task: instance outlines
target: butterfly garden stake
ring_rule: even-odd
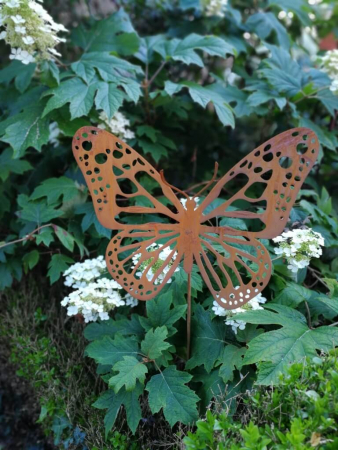
[[[137,152],[124,142],[107,131],[94,127],[86,126],[77,131],[73,140],[73,153],[89,187],[98,221],[105,227],[117,231],[107,247],[106,256],[107,267],[112,276],[126,291],[139,300],[149,300],[155,297],[170,279],[182,260],[184,271],[188,274],[187,347],[188,358],[190,351],[191,288],[191,275],[194,261],[214,299],[225,309],[234,309],[242,306],[264,289],[271,277],[271,262],[268,251],[258,239],[275,237],[283,231],[301,186],[316,160],[319,147],[318,138],[312,130],[305,128],[297,128],[286,131],[269,140],[247,155],[219,180],[215,181],[218,165],[215,166],[215,175],[203,190],[210,190],[197,206],[196,198],[202,191],[191,197],[168,183],[163,174],[159,172]],[[231,197],[222,201],[219,196],[225,186],[235,192]],[[161,195],[157,198],[147,191],[147,186],[156,187]],[[250,231],[237,226],[238,220],[247,221]],[[185,197],[185,206],[180,202],[174,191]]]

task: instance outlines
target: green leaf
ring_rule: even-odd
[[[96,401],[93,406],[99,409],[108,409],[107,413],[104,419],[106,439],[109,432],[112,428],[122,405],[125,407],[127,418],[127,423],[134,434],[142,417],[140,404],[138,399],[143,392],[143,386],[138,383],[133,391],[126,392],[123,388],[117,394],[112,390],[110,389],[104,392]]]
[[[338,146],[338,140],[337,138],[332,132],[328,131],[323,127],[316,124],[309,119],[302,117],[301,116],[298,126],[303,127],[309,128],[312,130],[316,133],[321,144],[329,149],[335,151]]]
[[[40,257],[39,252],[36,250],[34,250],[28,253],[23,256],[22,260],[24,267],[25,273],[27,273],[29,269],[31,269],[30,270],[34,268],[38,262]]]
[[[60,216],[64,214],[64,212],[58,209],[54,209],[55,204],[48,205],[45,200],[32,201],[29,197],[21,193],[18,197],[17,202],[21,209],[17,214],[17,215],[21,220],[29,222],[33,222],[35,224],[40,225]]]
[[[162,145],[159,143],[155,144],[147,140],[143,139],[138,139],[137,141],[139,146],[144,150],[142,151],[146,154],[148,153],[152,156],[156,163],[158,163],[162,156],[168,157],[168,152],[166,148]]]
[[[138,50],[139,44],[139,38],[130,21],[129,15],[121,7],[119,10],[106,19],[98,20],[94,22],[94,26],[89,30],[85,28],[82,24],[73,32],[73,42],[87,51],[94,52],[116,52],[122,55],[132,55]]]
[[[169,348],[172,345],[164,340],[168,337],[168,331],[165,325],[161,327],[155,328],[155,330],[151,328],[146,334],[144,339],[141,344],[141,349],[144,355],[146,355],[150,359],[156,359],[161,356],[163,351]]]
[[[133,64],[125,60],[112,55],[108,52],[91,52],[89,53],[85,53],[78,62],[72,64],[72,70],[88,84],[90,84],[94,78],[96,71],[103,81],[109,82],[114,82],[119,85],[129,84],[134,79],[136,74],[142,75],[143,71],[141,67]]]
[[[202,306],[197,304],[194,310],[194,314],[192,320],[192,352],[191,350],[192,357],[187,362],[186,369],[192,369],[203,364],[207,372],[210,372],[217,360],[221,357],[225,344],[229,343],[225,339],[226,328],[223,321],[216,318],[212,322],[210,312],[205,310]]]
[[[191,96],[193,100],[204,108],[211,102],[214,106],[218,117],[223,125],[229,125],[234,129],[234,118],[232,110],[230,106],[222,97],[213,87],[215,85],[210,85],[205,87],[190,81],[183,81],[179,83],[174,83],[170,81],[165,81],[165,91],[171,96],[176,93],[180,91],[185,87],[187,87]]]
[[[311,21],[308,14],[314,11],[310,6],[309,8],[309,3],[305,0],[268,0],[268,5],[275,5],[283,11],[291,11],[295,13],[304,25],[311,25]]]
[[[287,49],[290,47],[290,41],[286,29],[273,13],[269,12],[258,12],[258,13],[251,15],[246,22],[246,26],[250,29],[248,30],[255,32],[261,39],[265,40],[271,33],[271,32],[275,32],[280,46]]]
[[[248,116],[254,112],[247,100],[248,96],[244,91],[239,89],[235,86],[228,86],[225,88],[222,87],[220,94],[224,100],[230,104],[234,111],[236,116],[239,117]]]
[[[169,41],[160,41],[154,45],[154,50],[160,54],[163,59],[167,60],[171,59],[181,61],[187,64],[195,64],[201,67],[204,66],[203,61],[196,51],[196,50],[200,50],[210,55],[216,55],[224,58],[226,54],[230,54],[234,55],[235,51],[234,47],[230,45],[222,38],[214,36],[202,36],[195,34],[190,34],[181,40],[176,38]]]
[[[99,322],[92,323],[86,326],[84,333],[85,338],[90,341],[102,338],[102,337],[107,336],[114,337],[115,334],[125,335],[129,335],[144,336],[144,330],[141,326],[139,320],[140,316],[136,314],[132,314],[130,320],[122,316],[119,319],[119,315],[114,316],[116,320],[111,319]]]
[[[257,383],[265,385],[273,384],[277,384],[281,373],[286,374],[288,369],[289,364],[300,360],[306,357],[312,358],[317,356],[317,350],[326,352],[338,344],[338,329],[332,327],[324,326],[313,329],[309,329],[306,324],[286,318],[281,317],[274,319],[272,318],[269,323],[277,323],[284,324],[283,328],[274,331],[266,332],[250,341],[248,345],[249,347],[246,353],[243,364],[251,364],[260,362],[259,367]],[[254,323],[259,319],[254,317],[254,312],[258,313],[261,311],[251,311],[249,317],[249,313],[243,313],[244,321]],[[278,316],[284,316],[279,313]]]
[[[304,73],[298,63],[292,59],[290,53],[283,49],[275,46],[266,44],[266,45],[271,52],[271,57],[264,62],[268,68],[260,70],[261,74],[266,77],[271,84],[273,88],[280,92],[284,93],[288,96],[293,96],[299,93],[309,80],[309,76]]]
[[[9,147],[1,153],[0,158],[0,177],[3,182],[8,178],[11,173],[20,175],[27,171],[32,169],[31,165],[28,161],[16,159],[13,159],[13,152]]]
[[[60,197],[63,197],[63,202],[67,202],[71,200],[79,194],[79,186],[71,179],[67,177],[63,176],[59,178],[49,178],[43,181],[34,191],[31,196],[31,200],[35,200],[43,197],[47,197],[47,203],[50,204],[56,203]]]
[[[54,241],[53,231],[51,227],[46,227],[39,233],[35,235],[34,235],[37,246],[38,245],[42,243],[48,247],[49,247],[50,243]]]
[[[59,226],[54,225],[53,228],[55,232],[55,233],[64,247],[70,251],[73,251],[75,242],[74,238],[70,233]]]
[[[243,356],[246,350],[244,347],[237,347],[233,345],[227,345],[224,349],[222,354],[219,360],[222,364],[219,371],[219,376],[223,379],[224,383],[233,380],[233,372],[237,367],[238,371],[242,366]]]
[[[91,84],[87,84],[79,78],[75,77],[62,82],[58,87],[49,90],[44,93],[44,96],[52,96],[48,101],[44,110],[43,111],[43,117],[45,117],[49,112],[59,108],[69,102],[70,106],[71,120],[88,114],[93,105],[95,93],[97,89],[97,80],[94,79]]]
[[[302,286],[296,283],[288,282],[282,290],[274,299],[274,303],[276,303],[295,308],[304,301],[309,299],[312,295],[313,291]]]
[[[147,318],[140,316],[140,322],[146,331],[149,331],[150,329],[164,326],[167,328],[169,337],[177,331],[173,326],[177,321],[185,315],[186,309],[186,305],[177,305],[174,307],[172,307],[172,291],[168,290],[165,294],[159,294],[159,296],[150,301],[146,303]]]
[[[254,310],[236,314],[234,317],[235,319],[240,320],[254,324],[269,325],[273,324],[292,327],[296,324],[306,324],[306,320],[303,314],[301,314],[298,310],[279,304],[274,304],[270,303],[264,306],[279,313],[277,314],[266,309]]]
[[[50,262],[48,266],[49,269],[47,275],[50,279],[51,284],[52,284],[58,280],[63,272],[68,268],[69,264],[73,263],[75,261],[69,257],[65,255],[60,254],[57,254],[53,255]]]
[[[338,96],[333,94],[331,90],[329,89],[325,89],[323,90],[322,90],[316,94],[315,98],[319,99],[333,117],[335,117],[335,112],[338,108]]]
[[[338,297],[330,298],[324,295],[313,298],[323,304],[332,311],[334,317],[338,315]]]
[[[97,362],[101,364],[108,364],[113,365],[122,360],[124,356],[132,356],[136,357],[139,353],[138,345],[137,340],[133,337],[124,337],[118,334],[117,333],[113,339],[105,335],[102,339],[96,340],[89,344],[86,349],[86,355],[92,358]]]
[[[95,104],[97,109],[102,109],[108,115],[109,121],[122,105],[125,96],[121,90],[115,84],[111,83],[99,82],[98,87],[97,93],[95,99]]]
[[[226,390],[225,384],[219,374],[219,369],[215,369],[208,373],[201,367],[194,371],[193,381],[202,383],[197,391],[198,395],[201,399],[201,408],[204,410],[210,403],[211,399],[218,396],[223,397]]]
[[[123,360],[118,362],[113,366],[113,370],[119,372],[119,373],[109,379],[109,385],[113,387],[116,394],[124,385],[127,392],[135,389],[137,380],[142,384],[144,384],[146,374],[149,372],[146,366],[143,362],[138,360],[133,356],[123,356]]]
[[[36,64],[30,63],[32,64],[24,65],[18,61],[14,60],[6,67],[0,71],[0,83],[5,83],[8,85],[14,78],[15,82],[15,86],[18,91],[22,93],[27,89],[30,84],[31,80],[36,68]]]
[[[94,226],[98,234],[105,237],[109,239],[111,238],[111,230],[106,228],[101,225],[97,218],[92,202],[87,202],[87,203],[77,206],[75,210],[75,214],[84,214],[81,224],[82,229],[84,232],[88,230],[91,225],[95,225]]]
[[[42,114],[44,107],[44,103],[40,103],[30,104],[30,107],[0,123],[0,136],[2,136],[0,140],[11,145],[13,149],[13,158],[19,158],[24,155],[26,149],[32,147],[41,152],[41,147],[49,141],[49,123],[48,119],[43,117]]]
[[[185,384],[190,381],[192,376],[185,372],[178,371],[175,366],[170,366],[159,374],[153,376],[147,384],[146,389],[149,393],[149,405],[153,413],[158,413],[162,407],[166,419],[172,427],[179,421],[185,424],[191,424],[198,419],[198,414],[196,405],[199,400],[198,396]]]

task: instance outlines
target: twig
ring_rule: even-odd
[[[310,311],[307,301],[305,301],[305,305],[307,310],[308,320],[308,325],[310,329],[313,329],[312,324]]]
[[[316,272],[317,272],[316,270],[308,266],[308,268],[311,272],[314,277],[330,291],[330,290],[326,283],[320,278]]]
[[[334,326],[338,325],[338,322],[335,322],[329,325],[330,326]]]
[[[155,79],[162,70],[164,67],[167,61],[163,61],[161,64],[150,79],[148,83],[147,82],[148,87],[152,84]]]
[[[22,238],[0,245],[0,249],[1,249],[10,245],[11,245],[22,242],[29,239],[37,232],[44,228],[53,226],[53,224],[47,224],[39,227],[34,230],[33,231]]]

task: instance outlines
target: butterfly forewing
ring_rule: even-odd
[[[166,221],[179,222],[183,210],[183,207],[169,186],[162,182],[160,174],[139,154],[124,142],[107,131],[94,127],[83,127],[76,132],[73,141],[73,153],[84,176],[91,194],[96,214],[100,222],[104,227],[112,229],[132,229],[135,223],[143,229],[149,228],[146,222]],[[172,208],[163,205],[159,200],[149,193],[145,186],[149,183],[160,191]]]
[[[319,147],[318,138],[312,130],[305,128],[295,128],[279,134],[254,150],[237,164],[224,176],[219,180],[200,206],[201,211],[206,211],[209,205],[219,197],[223,188],[232,185],[235,190],[234,194],[213,210],[202,215],[202,223],[216,219],[221,220],[226,218],[241,219],[253,225],[255,230],[260,230],[254,232],[255,237],[270,238],[277,236],[282,232],[287,222],[291,209],[294,204],[298,193],[305,179],[317,158]]]

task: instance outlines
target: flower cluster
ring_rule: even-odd
[[[231,326],[235,334],[237,334],[237,330],[245,330],[246,322],[236,319],[231,318],[236,314],[250,310],[254,310],[263,309],[260,305],[265,303],[267,299],[263,297],[261,293],[260,293],[253,298],[243,306],[232,310],[227,310],[219,305],[215,300],[214,300],[212,309],[215,315],[222,316],[226,316],[225,324]],[[239,289],[238,285],[235,289]]]
[[[114,116],[110,120],[105,112],[100,112],[99,119],[103,122],[98,125],[99,128],[108,130],[115,134],[118,137],[122,139],[131,139],[135,138],[134,132],[129,129],[130,125],[130,121],[120,112],[116,112]]]
[[[332,79],[332,83],[330,87],[331,91],[338,94],[338,49],[334,49],[334,50],[327,51],[325,55],[321,58],[322,66],[322,70]]]
[[[102,255],[97,258],[88,259],[81,263],[76,263],[70,267],[64,272],[65,280],[64,285],[77,289],[72,292],[61,301],[62,306],[67,306],[67,314],[70,316],[82,314],[86,323],[91,321],[95,321],[99,318],[102,320],[109,320],[108,312],[117,307],[125,305],[130,306],[135,306],[139,303],[130,294],[126,294],[123,298],[120,292],[122,288],[116,281],[103,276],[107,271],[106,263]]]
[[[211,17],[216,16],[222,18],[225,16],[225,11],[228,4],[228,0],[203,0],[202,5],[203,10],[203,14],[207,17]]]
[[[15,59],[20,61],[24,64],[28,64],[33,62],[37,59],[50,59],[56,55],[61,56],[54,48],[60,42],[66,41],[59,37],[56,33],[68,31],[63,25],[55,23],[53,19],[47,12],[39,2],[32,0],[0,0],[0,26],[4,28],[0,33],[0,38],[5,40],[11,47],[11,52],[10,59]]]
[[[147,246],[147,251],[150,257],[145,260],[138,266],[142,254],[135,254],[132,258],[133,268],[137,267],[136,277],[137,276],[141,277],[144,271],[147,270],[146,274],[147,280],[152,281],[155,274],[160,268],[163,268],[161,272],[154,281],[154,285],[161,284],[165,277],[169,271],[172,265],[174,260],[176,259],[177,253],[175,252],[168,263],[164,266],[165,261],[172,252],[171,248],[169,246],[165,247],[155,243],[154,243]],[[151,253],[157,250],[163,248],[162,250],[161,250],[155,263],[153,265],[154,256],[151,255]],[[171,283],[173,279],[169,278],[167,283]],[[180,269],[176,267],[175,272],[179,271]],[[148,265],[152,266],[147,271]]]
[[[274,249],[275,253],[284,257],[285,257],[288,263],[288,267],[292,272],[296,273],[299,269],[304,268],[310,264],[310,258],[319,258],[322,254],[321,246],[324,246],[324,239],[321,234],[308,228],[304,228],[302,229],[296,229],[283,232],[282,235],[275,238],[272,240],[279,245]]]

